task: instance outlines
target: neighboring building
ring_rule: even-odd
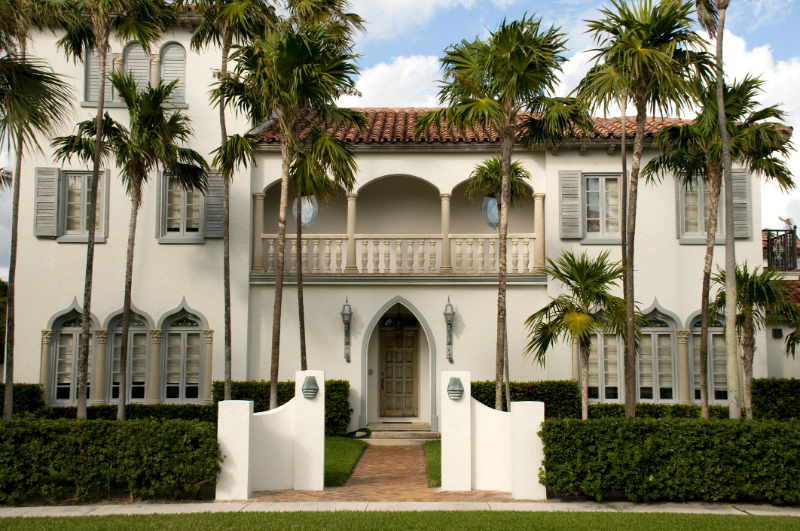
[[[364,135],[343,127],[336,134],[352,143],[358,162],[358,183],[353,193],[320,206],[318,218],[298,243],[290,214],[282,320],[280,379],[291,379],[300,366],[295,268],[304,268],[308,368],[326,370],[326,377],[351,381],[352,428],[388,418],[416,418],[437,430],[437,374],[444,369],[469,370],[476,381],[495,378],[497,233],[483,222],[480,196],[471,204],[463,192],[471,170],[499,149],[494,135],[480,130],[453,138],[431,131],[415,142],[411,130],[422,109],[362,109],[370,123]],[[120,336],[129,204],[116,167],[102,172],[95,261],[90,404],[115,402],[120,391],[116,384],[122,340],[130,344],[131,402],[209,403],[211,379],[223,379],[223,306],[220,178],[212,177],[208,194],[186,193],[158,174],[146,185],[137,236],[133,294],[135,317],[128,339]],[[558,344],[541,368],[522,355],[527,342],[526,318],[564,289],[537,272],[546,259],[567,250],[594,254],[607,250],[619,260],[620,120],[596,119],[597,135],[556,150],[515,153],[532,175],[528,197],[514,206],[509,224],[508,329],[511,378],[517,381],[578,378],[577,351],[569,344]],[[75,404],[79,315],[84,285],[87,195],[90,169],[77,163],[59,166],[45,156],[24,159],[19,231],[16,381],[44,383],[49,405]],[[687,192],[670,177],[658,185],[640,184],[636,239],[636,298],[655,326],[646,330],[637,370],[639,402],[687,403],[696,401],[698,320],[705,239],[704,224],[706,197],[702,183]],[[264,124],[257,166],[235,176],[231,185],[232,351],[234,380],[269,380],[280,172],[279,142],[272,125]],[[208,103],[208,90],[220,61],[220,51],[189,52],[190,30],[176,28],[149,56],[136,44],[112,43],[113,64],[132,70],[142,84],[157,77],[180,80],[175,101],[194,122],[193,148],[206,155],[219,145],[218,111]],[[738,261],[762,262],[760,183],[740,170],[734,172]],[[589,374],[591,401],[622,402],[622,345],[613,337],[596,338]],[[71,77],[80,100],[76,121],[95,115],[94,58],[85,64],[68,62],[57,52],[56,36],[40,33],[30,52],[51,61],[56,71]],[[711,328],[708,380],[712,403],[726,404],[726,375],[721,328]],[[755,376],[800,376],[800,364],[768,349],[767,333],[758,334]],[[449,298],[455,310],[452,362],[447,356],[444,310]],[[350,359],[345,359],[342,307],[347,299],[352,310]],[[652,135],[671,119],[648,123],[644,162],[653,157]],[[125,124],[127,112],[109,90],[108,114]],[[229,132],[245,132],[247,120],[230,114]]]

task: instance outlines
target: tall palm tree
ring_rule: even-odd
[[[650,0],[643,0],[631,5],[623,0],[612,0],[613,9],[601,8],[603,18],[587,23],[597,45],[595,58],[598,62],[612,64],[625,79],[618,84],[610,83],[606,76],[600,76],[587,85],[588,90],[602,101],[617,96],[620,87],[633,102],[637,113],[626,220],[626,274],[625,296],[628,313],[625,360],[626,385],[625,402],[626,416],[635,416],[635,335],[634,244],[639,175],[644,144],[645,125],[648,112],[665,114],[680,110],[692,102],[689,81],[696,75],[706,76],[710,57],[701,49],[706,42],[693,31],[692,2],[665,1],[655,4]]]
[[[499,220],[498,308],[496,350],[496,409],[502,409],[502,386],[504,362],[506,307],[507,235],[507,214],[510,201],[509,177],[514,146],[517,141],[527,148],[544,145],[556,145],[570,140],[575,126],[587,127],[588,119],[572,98],[552,98],[564,58],[561,54],[565,51],[565,34],[555,27],[544,30],[539,20],[525,17],[520,21],[505,22],[485,40],[463,41],[448,48],[441,62],[444,72],[443,86],[439,94],[440,101],[447,108],[426,112],[415,124],[416,138],[432,128],[445,128],[463,133],[469,128],[479,126],[495,131],[498,136],[502,171]]]
[[[91,335],[91,302],[95,237],[97,193],[103,144],[106,137],[103,133],[107,59],[109,44],[113,32],[116,38],[124,42],[132,40],[138,41],[146,52],[160,39],[164,29],[176,22],[181,4],[168,3],[164,0],[77,0],[68,4],[68,11],[65,17],[66,33],[57,43],[65,52],[66,56],[75,60],[84,60],[94,51],[99,56],[97,113],[94,122],[96,127],[95,138],[100,139],[96,144],[93,159],[92,184],[89,196],[87,260],[86,266],[81,339],[78,366],[78,397],[77,418],[86,419],[89,343]]]
[[[280,325],[283,289],[286,221],[289,182],[291,167],[302,140],[301,131],[315,130],[333,140],[325,129],[326,125],[348,121],[359,129],[367,124],[366,118],[361,112],[339,108],[335,103],[340,95],[355,90],[354,76],[359,72],[353,61],[358,57],[352,52],[350,41],[344,40],[326,25],[304,25],[301,20],[289,17],[281,22],[277,27],[256,38],[250,43],[237,47],[231,58],[237,62],[233,74],[220,80],[213,92],[215,100],[246,114],[252,123],[257,124],[271,118],[280,126],[282,168],[275,297],[273,319],[270,408],[277,408],[277,385],[280,349]],[[219,154],[227,150],[222,145]]]
[[[117,416],[118,420],[125,420],[125,406],[127,398],[127,377],[128,343],[131,309],[132,280],[137,218],[142,198],[142,188],[153,171],[161,169],[164,175],[178,182],[184,189],[205,191],[207,182],[207,165],[200,153],[183,146],[192,139],[190,119],[168,102],[177,81],[166,85],[162,82],[139,92],[132,75],[115,72],[110,75],[112,83],[124,101],[128,110],[130,130],[115,122],[106,115],[106,139],[104,143],[104,154],[108,157],[113,156],[121,172],[123,184],[131,198],[131,211],[129,227],[122,322],[122,338],[120,358],[120,391]],[[56,149],[56,160],[69,160],[73,155],[85,161],[91,160],[95,149],[94,119],[78,124],[78,134],[54,139],[53,145]]]
[[[477,166],[470,175],[465,192],[471,202],[476,193],[480,192],[496,200],[502,194],[502,162],[496,154],[494,157],[485,160]],[[514,202],[525,199],[526,193],[524,181],[530,181],[531,176],[518,159],[511,162],[509,178],[509,207],[513,208]],[[504,370],[505,396],[507,407],[510,407],[510,386],[507,326],[506,322],[504,333]]]
[[[682,125],[671,125],[664,128],[655,136],[654,144],[663,153],[650,161],[641,173],[647,181],[660,180],[667,174],[673,174],[683,181],[684,187],[696,186],[695,181],[702,180],[707,184],[710,198],[701,298],[701,325],[700,366],[701,411],[704,418],[709,418],[708,403],[707,366],[708,332],[709,313],[709,292],[718,220],[719,199],[722,186],[723,161],[720,137],[715,82],[705,86],[698,80],[692,85],[701,107],[693,122]],[[782,126],[785,114],[778,106],[759,108],[755,98],[762,90],[763,83],[760,79],[747,76],[741,81],[723,87],[730,145],[734,160],[749,171],[775,181],[784,192],[796,188],[792,175],[784,161],[793,148]]]
[[[542,272],[565,285],[569,293],[553,298],[550,303],[530,316],[525,323],[529,330],[530,341],[525,349],[524,356],[532,355],[535,362],[544,366],[547,352],[557,341],[577,342],[581,361],[582,420],[588,419],[588,384],[589,358],[592,340],[597,335],[612,334],[624,338],[626,331],[626,308],[624,299],[610,294],[611,287],[618,287],[618,281],[622,279],[624,272],[620,262],[609,262],[609,251],[604,251],[596,258],[591,258],[584,252],[578,257],[568,250],[555,260],[549,258]],[[637,316],[637,324],[644,325],[643,317]]]
[[[48,9],[37,4],[0,0],[0,95],[0,143],[15,144],[15,165],[12,182],[12,211],[7,302],[7,311],[4,416],[10,418],[13,412],[15,326],[16,270],[19,197],[22,158],[26,149],[40,149],[36,135],[49,136],[53,135],[72,107],[72,92],[62,76],[55,74],[45,62],[27,57],[26,45],[30,29],[41,29],[45,25],[55,24],[55,18]]]
[[[195,10],[200,11],[204,17],[192,37],[191,47],[198,51],[213,43],[222,48],[222,59],[219,78],[227,78],[230,49],[234,42],[248,42],[254,34],[263,33],[264,29],[274,21],[274,9],[264,0],[199,0],[195,6]],[[233,175],[223,175],[223,275],[224,297],[224,356],[225,360],[224,399],[231,400],[231,361],[232,356],[230,278],[229,200],[229,181]],[[225,111],[226,106],[224,101],[219,101],[219,115],[222,146],[228,138]]]
[[[752,391],[753,361],[755,350],[755,334],[769,324],[776,324],[781,321],[789,321],[794,325],[795,333],[787,335],[785,342],[785,354],[794,356],[800,343],[800,334],[796,333],[800,326],[800,308],[791,301],[788,291],[783,283],[784,276],[772,270],[755,268],[751,272],[746,263],[736,268],[738,294],[736,300],[737,314],[735,318],[738,341],[742,347],[742,362],[744,377],[744,392],[743,396],[747,419],[752,421]],[[722,311],[727,308],[726,271],[719,269],[713,278],[714,283],[720,287],[712,306],[713,311]]]

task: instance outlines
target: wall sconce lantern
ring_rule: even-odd
[[[302,392],[304,397],[308,399],[312,399],[316,397],[318,393],[319,389],[318,385],[314,376],[306,376],[306,377],[302,386]]]
[[[348,302],[347,297],[346,302],[342,309],[341,314],[342,320],[344,324],[344,344],[345,342],[344,352],[345,358],[348,363],[350,362],[350,326],[351,320],[353,313],[351,307]]]
[[[453,362],[452,328],[452,325],[454,321],[455,312],[453,307],[448,296],[448,301],[443,312],[445,319],[447,327],[447,339],[446,343],[447,347],[447,351],[446,354],[448,361]]]
[[[464,389],[460,378],[456,377],[452,377],[448,385],[447,390],[449,398],[453,400],[459,400],[463,397]]]

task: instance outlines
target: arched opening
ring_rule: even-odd
[[[319,211],[316,222],[310,227],[303,227],[303,235],[328,234],[347,234],[347,199],[345,193],[338,193],[328,202],[318,201]],[[264,221],[263,234],[277,234],[279,222],[280,194],[280,180],[273,183],[266,188],[264,200]],[[292,207],[295,197],[295,191],[290,180],[288,191],[287,216],[286,234],[297,234],[297,225],[292,214]]]
[[[78,384],[79,358],[82,330],[82,318],[79,310],[74,308],[54,319],[51,328],[55,337],[52,343],[53,354],[51,358],[51,381],[49,387],[52,391],[52,403],[61,406],[67,406],[76,404],[78,400]],[[94,330],[95,326],[93,321],[91,336],[89,343],[87,385],[87,400],[91,400],[94,396],[91,384],[94,371],[94,353],[96,349]]]
[[[637,365],[636,373],[637,381],[637,399],[644,402],[665,403],[674,403],[678,397],[678,372],[676,334],[677,324],[673,318],[658,310],[653,310],[645,316],[650,320],[650,326],[643,328],[636,361]]]
[[[437,234],[441,232],[441,202],[439,190],[429,182],[416,177],[405,175],[393,175],[370,181],[359,189],[357,201],[356,232],[362,234]]]
[[[723,328],[724,323],[720,315],[715,318],[709,319],[708,330],[707,360],[708,396],[709,404],[726,404],[728,399],[727,370],[727,352]],[[700,384],[701,380],[700,373],[701,320],[699,315],[690,319],[691,340],[689,344],[691,350],[690,359],[692,364],[693,384],[693,402],[700,404],[701,397]]]
[[[149,367],[151,355],[150,348],[150,337],[148,319],[133,312],[130,319],[129,331],[127,341],[128,355],[126,372],[127,376],[127,389],[126,402],[144,402],[147,396]],[[106,364],[107,372],[106,376],[107,388],[97,391],[104,393],[108,403],[113,403],[119,401],[121,377],[121,351],[124,338],[122,334],[123,323],[121,314],[110,320],[108,327],[111,348],[107,351],[108,360]]]
[[[451,232],[454,236],[458,234],[496,234],[498,230],[490,228],[484,221],[481,211],[482,204],[486,195],[480,192],[475,193],[471,202],[466,192],[468,181],[464,181],[455,187],[452,192],[451,205]],[[508,230],[509,234],[516,233],[534,233],[534,210],[533,189],[525,185],[526,193],[524,198],[516,201],[510,210]]]

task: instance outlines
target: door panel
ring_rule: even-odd
[[[390,417],[414,417],[418,415],[417,409],[418,395],[418,331],[414,330],[407,331],[381,331],[380,369],[381,373],[380,405],[381,416]]]

